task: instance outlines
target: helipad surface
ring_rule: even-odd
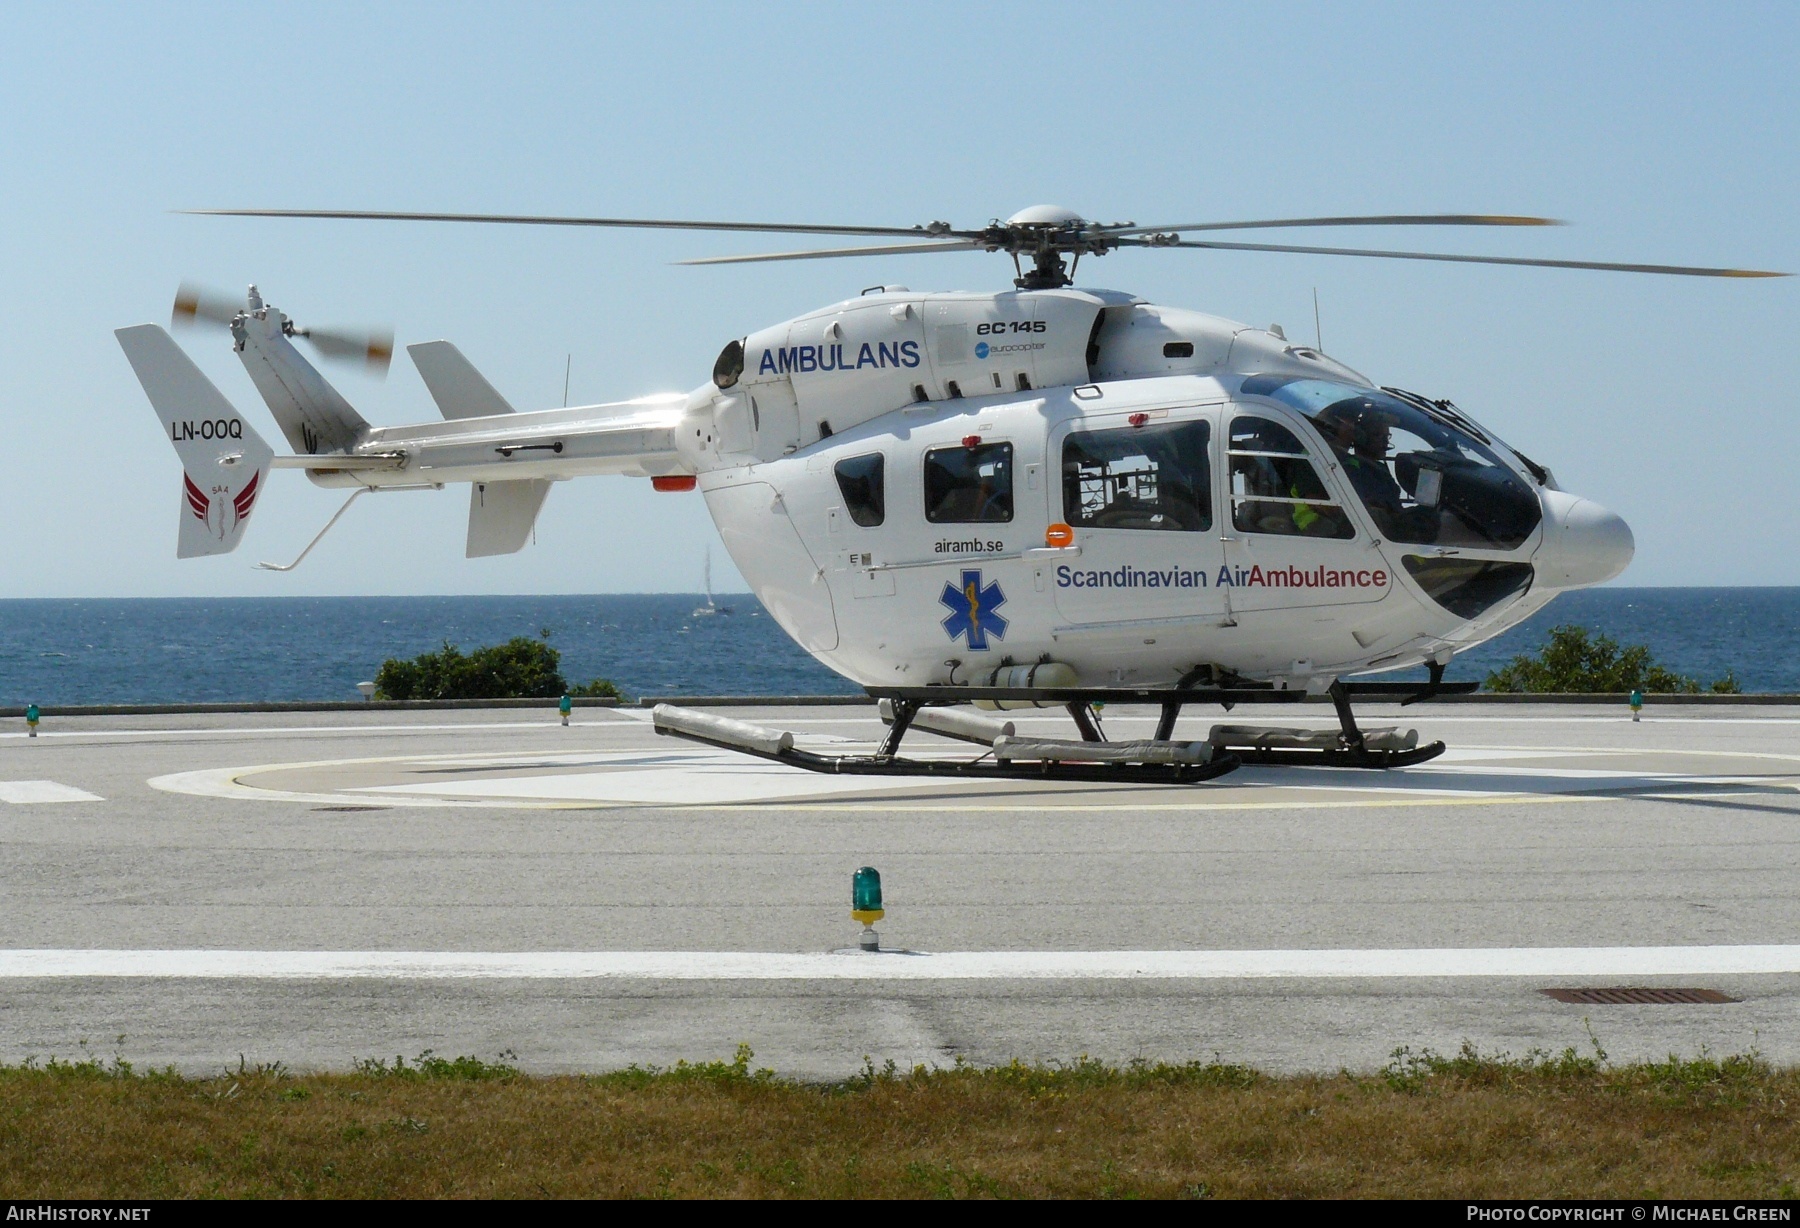
[[[1774,1059],[1800,1062],[1800,839],[1800,708],[1655,708],[1637,725],[1619,708],[1456,706],[1367,711],[1365,724],[1408,724],[1453,746],[1443,759],[1401,772],[1252,768],[1185,788],[817,776],[654,735],[644,711],[582,710],[566,730],[549,711],[50,719],[37,739],[0,731],[0,1060],[116,1047],[132,1060],[200,1067],[248,1059],[333,1067],[377,1052],[512,1053],[533,1069],[579,1069],[725,1055],[741,1040],[785,1073],[835,1077],[876,1061],[1214,1057],[1283,1069],[1378,1066],[1395,1046],[1588,1047],[1587,1026],[1616,1057],[1757,1047]],[[787,729],[820,751],[867,748],[882,731],[871,707],[728,711],[727,715]],[[1538,989],[1603,984],[1694,984],[1744,999],[1728,1005],[1564,1006]],[[913,955],[849,956],[848,878],[863,863],[882,870],[889,911],[883,938]],[[1153,713],[1112,709],[1109,734],[1146,737]],[[1020,731],[1068,737],[1066,717],[1025,713]],[[908,750],[973,755],[966,747],[919,734]],[[1306,707],[1302,722],[1329,725],[1329,707]],[[1198,738],[1210,722],[1197,713],[1178,733]]]

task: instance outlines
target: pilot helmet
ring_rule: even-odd
[[[1382,450],[1386,446],[1388,430],[1399,422],[1398,415],[1368,398],[1360,397],[1339,402],[1330,406],[1319,415],[1319,422],[1329,435],[1336,436],[1340,426],[1348,426],[1353,448],[1357,452]]]

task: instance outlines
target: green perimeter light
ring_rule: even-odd
[[[884,916],[881,882],[879,872],[873,867],[865,866],[858,869],[853,876],[851,917],[867,927]]]

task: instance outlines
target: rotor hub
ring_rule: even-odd
[[[1038,205],[1020,211],[1003,221],[995,218],[980,234],[980,242],[988,251],[1004,251],[1014,257],[1016,271],[1015,286],[1028,290],[1057,288],[1071,284],[1073,272],[1082,254],[1102,255],[1116,247],[1118,242],[1106,233],[1107,229],[1062,206]],[[1026,271],[1021,258],[1030,258],[1032,267]],[[1065,263],[1064,256],[1073,256],[1073,262]],[[1116,222],[1113,227],[1131,225]]]

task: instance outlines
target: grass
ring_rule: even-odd
[[[747,1046],[733,1060],[590,1076],[526,1077],[507,1063],[433,1056],[359,1062],[351,1073],[294,1075],[279,1067],[246,1067],[201,1079],[90,1058],[0,1068],[0,1197],[1113,1197],[1792,1197],[1800,1163],[1800,1071],[1772,1069],[1754,1055],[1613,1066],[1597,1053],[1530,1054],[1524,1058],[1400,1051],[1379,1075],[1273,1077],[1225,1063],[1135,1064],[875,1069],[837,1085],[800,1084],[754,1068]]]

